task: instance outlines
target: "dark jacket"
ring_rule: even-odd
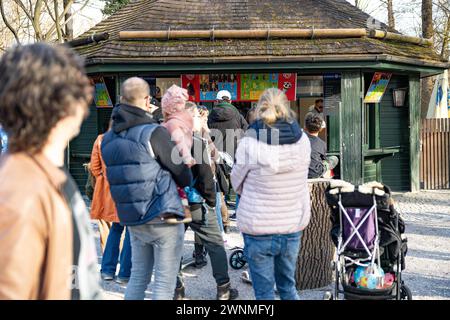
[[[190,185],[192,181],[192,176],[188,167],[183,164],[174,164],[171,159],[172,152],[176,147],[166,129],[157,124],[151,115],[136,107],[122,104],[114,108],[112,117],[113,121],[112,130],[105,134],[101,148],[103,158],[107,168],[107,177],[110,184],[111,194],[116,205],[120,222],[125,225],[138,225],[143,224],[162,214],[169,213],[184,217],[184,211],[176,186],[184,187]]]
[[[226,102],[222,102],[215,106],[210,113],[208,121],[208,125],[210,129],[216,129],[220,131],[222,139],[217,139],[217,136],[214,132],[214,130],[211,131],[211,136],[216,146],[219,151],[224,151],[230,154],[233,158],[237,148],[237,143],[240,138],[248,127],[248,124],[246,120],[234,106]],[[232,136],[227,137],[226,129],[239,130]],[[230,146],[234,146],[231,150]]]
[[[203,198],[208,205],[215,208],[216,196],[215,183],[213,173],[210,162],[210,158],[207,153],[206,149],[207,141],[196,134],[195,133],[193,139],[192,154],[197,163],[191,168],[194,182],[193,186]],[[199,208],[201,204],[191,204],[191,212]]]
[[[307,133],[308,138],[309,137],[311,145],[311,161],[308,175],[308,179],[313,179],[322,177],[325,172],[325,168],[323,163],[326,159],[326,155],[327,149],[325,142],[323,140],[316,136],[311,135]]]
[[[251,136],[255,138],[260,141],[264,142],[271,145],[276,145],[293,144],[299,141],[302,137],[303,131],[299,126],[297,122],[293,120],[289,121],[283,120],[279,120],[270,126],[266,124],[261,120],[258,120],[253,122],[246,134],[247,136]]]

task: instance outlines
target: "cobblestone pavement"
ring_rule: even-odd
[[[406,222],[406,233],[409,249],[406,260],[406,269],[403,274],[404,280],[412,291],[414,299],[450,299],[450,190],[444,191],[431,191],[416,193],[394,193],[393,197],[396,202],[396,207],[402,215]],[[191,299],[215,299],[216,289],[209,261],[207,266],[201,269],[187,268],[184,271],[187,297]],[[251,286],[242,282],[240,278],[243,270],[229,270],[232,283],[239,291],[239,299],[254,299],[253,291]],[[122,299],[126,287],[110,282],[103,282],[102,286],[105,291],[105,299]],[[324,293],[332,288],[331,284],[329,287],[312,290],[299,291],[300,299],[311,300],[322,299]],[[227,236],[227,247],[242,246],[242,238],[233,221],[231,234]],[[193,233],[189,230],[186,234],[185,240],[184,257],[191,257],[193,249]],[[147,298],[151,297],[151,284],[147,291]],[[233,251],[228,249],[227,253],[229,254]]]
[[[406,263],[406,269],[404,273],[404,281],[409,286],[412,291],[414,299],[443,299],[450,300],[450,190],[443,191],[432,191],[417,193],[394,194],[394,198],[397,202],[397,208],[405,219],[406,223],[406,234],[408,238],[408,251]]]

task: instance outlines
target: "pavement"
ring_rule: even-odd
[[[396,203],[396,207],[406,222],[406,233],[409,248],[406,260],[406,269],[403,273],[404,282],[412,291],[413,299],[422,300],[450,300],[450,190],[442,191],[424,191],[416,193],[394,193],[393,197]],[[189,267],[183,270],[184,275],[187,298],[194,300],[215,300],[216,290],[215,282],[212,276],[211,265],[208,257],[208,264],[200,269]],[[229,269],[232,285],[239,290],[239,299],[248,300],[254,300],[254,295],[251,285],[244,283],[240,278],[245,267],[240,270]],[[105,299],[122,300],[126,287],[115,283],[102,281]],[[232,248],[243,245],[243,240],[236,226],[236,221],[232,221],[231,234],[225,236],[228,257],[233,252]],[[305,300],[321,300],[326,291],[331,291],[333,287],[331,283],[328,287],[310,290],[299,291],[300,299]],[[192,231],[188,230],[185,236],[184,257],[188,260],[192,255],[194,244],[194,236]],[[146,292],[146,299],[151,299],[151,283]],[[97,240],[98,251],[100,252],[99,240]],[[99,264],[101,261],[101,255],[99,255]]]

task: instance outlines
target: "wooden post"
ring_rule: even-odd
[[[420,126],[421,122],[420,103],[421,99],[420,82],[419,75],[410,76],[409,85],[409,109],[410,145],[410,153],[411,191],[415,192],[420,190],[420,142]]]
[[[356,185],[363,183],[363,167],[364,159],[362,151],[362,144],[363,120],[362,115],[363,111],[362,94],[362,74],[358,71],[342,72],[341,93],[342,91],[342,107],[340,110],[341,124],[340,122],[341,132],[340,138],[341,140],[341,179]]]
[[[332,225],[330,218],[331,210],[328,205],[325,196],[325,191],[329,184],[329,180],[325,179],[314,179],[309,181],[309,185],[311,200],[311,219],[309,224],[303,232],[300,249],[298,256],[297,264],[296,277],[297,289],[302,290],[320,288],[328,286],[332,281],[332,274],[331,263],[334,257],[335,247],[331,240],[330,233]]]

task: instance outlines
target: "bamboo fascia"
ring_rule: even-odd
[[[118,37],[122,40],[151,39],[176,39],[197,38],[220,39],[230,39],[237,38],[241,39],[246,38],[254,39],[261,38],[330,38],[353,37],[362,37],[367,35],[366,29],[361,28],[359,29],[263,29],[241,30],[170,30],[148,31],[121,31]]]
[[[361,38],[367,36],[371,38],[393,40],[406,43],[429,46],[433,45],[433,40],[417,37],[407,36],[381,30],[369,30],[364,28],[342,29],[269,29],[227,30],[214,29],[208,30],[166,30],[144,31],[119,31],[119,40],[137,40],[150,39],[154,40],[189,39],[259,39],[282,38],[302,38],[306,39],[323,38]]]
[[[402,42],[410,43],[419,45],[432,46],[433,44],[433,39],[420,38],[420,37],[407,36],[399,34],[386,31],[378,30],[371,30],[369,35],[371,38],[382,39],[392,40]]]

